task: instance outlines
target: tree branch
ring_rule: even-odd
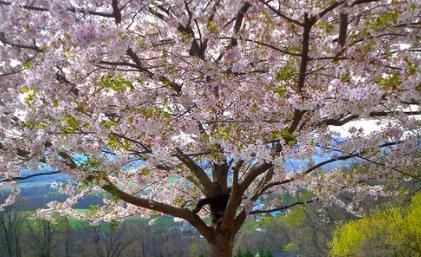
[[[267,47],[284,54],[294,56],[301,56],[301,53],[296,53],[288,51],[272,45],[256,40],[252,39],[242,38],[240,40],[248,42],[256,43],[255,44]]]
[[[277,10],[268,3],[270,2],[266,2],[263,0],[258,0],[265,5],[271,10],[279,16],[284,19],[295,24],[300,26],[304,26],[304,24],[287,16],[278,10]]]
[[[146,73],[147,76],[152,79],[155,79],[155,74],[143,66],[143,65],[140,59],[133,50],[134,49],[128,48],[127,53],[127,54],[132,60],[136,65],[136,68],[140,71]],[[182,92],[182,87],[181,85],[174,82],[171,82],[167,77],[160,75],[162,76],[158,76],[158,81],[163,82],[161,83],[167,84],[175,91],[179,94]]]
[[[32,45],[24,45],[11,42],[7,40],[4,32],[0,32],[0,42],[4,43],[3,44],[18,48],[25,49],[29,49],[39,53],[40,52],[42,52],[42,49],[35,45],[31,46]]]
[[[239,188],[238,179],[239,171],[243,163],[243,161],[239,161],[235,167],[233,169],[233,183],[230,197],[229,198],[224,214],[223,219],[223,224],[229,228],[234,230],[235,224],[235,217],[237,209],[237,208],[241,200],[242,195]]]
[[[301,58],[301,62],[299,70],[298,87],[298,91],[301,95],[302,93],[302,88],[304,87],[306,75],[307,64],[309,60],[309,56],[308,55],[309,51],[310,39],[310,34],[312,26],[313,25],[315,20],[311,18],[309,18],[307,13],[305,13],[304,18],[304,27],[303,36],[302,47]]]
[[[280,211],[292,208],[293,207],[299,205],[306,205],[304,204],[315,202],[315,200],[310,200],[308,201],[300,201],[284,206],[277,208],[262,210],[255,210],[248,213],[249,215],[254,214],[272,213],[273,212]]]
[[[239,188],[241,194],[247,190],[247,189],[254,180],[257,177],[265,172],[270,169],[273,165],[270,163],[264,162],[266,163],[263,163],[254,167],[245,177],[241,183],[240,181]]]
[[[208,194],[214,189],[214,185],[205,172],[200,166],[196,164],[196,163],[193,159],[186,155],[180,150],[182,149],[176,148],[177,152],[175,156],[185,165],[189,168],[198,179],[203,187],[204,187],[206,196]]]
[[[320,19],[325,15],[331,11],[332,11],[339,6],[344,3],[346,2],[344,1],[336,1],[323,10],[317,15],[316,14],[316,19]]]
[[[243,209],[237,216],[235,219],[234,232],[235,233],[237,233],[243,224],[247,216],[246,213],[245,209]]]
[[[372,2],[376,2],[379,0],[357,0],[350,5],[353,6],[360,4]]]
[[[134,66],[130,64],[131,67],[135,67],[136,68],[140,71],[145,73],[150,79],[156,79],[156,76],[161,83],[162,81],[165,85],[167,84],[179,94],[180,92],[181,94],[181,85],[178,84],[174,82],[170,82],[168,78],[162,75],[157,77],[156,75],[148,69],[144,67],[140,59],[137,55],[132,48],[128,48],[126,53],[131,59],[135,64],[135,66]],[[118,0],[113,0],[112,3],[113,12],[112,17],[114,17],[115,21],[116,24],[120,24],[122,20],[121,10],[118,7]]]
[[[107,13],[99,12],[91,10],[87,10],[82,8],[77,8],[71,7],[67,9],[67,10],[74,13],[78,12],[81,13],[87,13],[91,15],[105,17],[109,18],[113,18],[115,14],[111,13]],[[22,8],[27,10],[40,11],[45,11],[45,12],[49,11],[49,9],[45,7],[40,6],[28,5],[21,5]],[[8,6],[12,4],[12,2],[9,2],[0,0],[0,5]]]
[[[115,19],[116,24],[117,24],[121,23],[122,19],[121,11],[118,7],[118,0],[112,0],[112,3],[113,15]]]
[[[218,57],[217,60],[218,63],[223,57],[228,50],[234,47],[238,44],[237,40],[234,36],[238,34],[242,24],[245,14],[247,11],[251,6],[252,5],[248,2],[245,2],[238,12],[235,19],[235,23],[233,31],[234,35],[231,39],[229,44]]]
[[[42,173],[33,174],[25,176],[14,177],[2,180],[0,180],[0,183],[8,182],[19,181],[28,179],[36,177],[45,176],[53,175],[62,173],[59,171],[54,171],[50,172]]]
[[[121,190],[111,182],[107,180],[105,185],[101,186],[104,190],[128,203],[144,208],[183,219],[189,222],[193,226],[207,239],[211,237],[212,231],[198,216],[187,209],[183,208],[176,207],[163,203],[151,200],[133,196]]]
[[[360,117],[359,115],[349,115],[349,116],[338,118],[340,119],[327,119],[321,122],[320,124],[330,125],[335,126],[341,126]],[[421,111],[404,111],[402,112],[398,111],[394,112],[392,111],[388,112],[384,111],[385,112],[372,112],[367,116],[372,117],[383,117],[391,115],[398,113],[402,113],[406,115],[420,115]]]
[[[308,174],[317,169],[327,164],[343,160],[345,160],[360,156],[358,155],[360,154],[347,154],[349,155],[345,155],[332,158],[321,162],[309,168],[295,177],[288,179],[280,181],[274,182],[269,183],[263,187],[259,194],[260,195],[270,188],[276,186],[280,185],[287,184],[293,181],[298,177],[303,175]]]

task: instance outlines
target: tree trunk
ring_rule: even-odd
[[[233,255],[234,239],[234,233],[231,232],[227,230],[218,230],[220,229],[216,230],[214,235],[211,240],[208,241],[210,253],[210,257],[232,257]]]

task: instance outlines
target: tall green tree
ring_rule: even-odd
[[[366,217],[353,221],[348,222],[338,227],[335,232],[331,244],[331,252],[332,256],[344,257],[373,256],[379,257],[384,256],[421,256],[421,193],[417,193],[412,199],[409,205],[402,207],[392,207],[386,206]]]

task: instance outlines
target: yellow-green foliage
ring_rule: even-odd
[[[369,216],[358,220],[348,222],[340,226],[335,230],[331,244],[331,255],[335,257],[384,256],[421,256],[421,192],[413,196],[411,204],[405,207],[400,207],[386,208],[376,211]]]

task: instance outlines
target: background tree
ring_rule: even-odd
[[[293,193],[304,188],[313,192],[316,200],[346,205],[337,196],[339,192],[349,190],[358,194],[348,206],[350,211],[357,211],[355,203],[365,194],[381,194],[385,188],[369,183],[373,181],[420,180],[419,161],[419,122],[414,115],[420,114],[420,73],[419,68],[420,2],[415,0],[398,2],[365,0],[343,1],[179,1],[139,1],[135,0],[89,1],[21,1],[0,1],[0,41],[1,65],[0,120],[1,124],[0,153],[2,184],[9,184],[11,195],[1,207],[10,205],[18,193],[15,180],[60,173],[70,175],[73,182],[61,187],[71,196],[64,202],[53,202],[37,215],[48,217],[55,213],[87,219],[94,222],[114,220],[133,215],[167,214],[187,221],[199,231],[210,245],[212,256],[232,256],[234,237],[249,213],[266,213],[305,203],[301,201],[286,206],[272,195],[283,190]],[[100,188],[108,192],[104,204],[88,215],[71,209],[81,198]],[[372,166],[365,172],[316,172],[325,165],[351,159],[363,160]],[[211,198],[229,194],[228,203],[201,210],[198,214],[191,211],[200,197]],[[376,131],[359,130],[353,122],[369,118],[378,121]],[[283,163],[289,159],[310,160],[293,172]],[[347,126],[348,135],[340,137],[331,126]],[[314,152],[327,151],[328,158],[311,160]],[[23,167],[45,170],[29,175],[20,172]],[[257,203],[264,203],[266,210],[256,210],[253,206]],[[203,219],[210,214],[211,220]]]
[[[1,243],[0,250],[5,256],[10,257],[21,257],[21,251],[22,253],[21,244],[21,237],[22,233],[21,226],[24,220],[23,216],[17,212],[13,211],[14,207],[8,206],[0,215],[0,225]]]
[[[354,221],[348,222],[337,228],[331,243],[331,256],[421,256],[421,232],[419,215],[421,211],[421,193],[417,193],[412,199],[409,205],[402,207],[394,207],[386,206],[373,212],[367,217]]]

